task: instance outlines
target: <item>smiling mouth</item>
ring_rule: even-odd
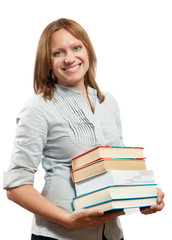
[[[73,71],[77,69],[81,66],[81,63],[76,66],[71,68],[65,68],[62,70],[67,71]]]

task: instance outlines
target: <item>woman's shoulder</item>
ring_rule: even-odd
[[[30,98],[26,101],[25,100],[24,107],[24,108],[39,109],[41,111],[42,111],[46,112],[50,110],[51,111],[54,106],[53,101],[54,100],[49,100],[44,98],[42,94],[37,94],[39,95],[35,95]]]
[[[50,112],[52,112],[52,110],[53,106],[52,101],[48,100],[43,98],[42,94],[38,94],[33,96],[24,102],[24,106],[23,107],[19,114],[21,117],[21,115],[24,116],[28,115],[33,117],[36,116],[41,115],[46,117],[49,116]]]
[[[39,107],[43,106],[41,107],[47,106],[47,103],[48,105],[51,101],[48,100],[43,98],[42,94],[37,94],[39,95],[35,95],[31,97],[25,101],[24,106],[26,106],[35,108]]]
[[[114,108],[114,105],[118,106],[117,100],[116,99],[112,93],[103,91],[104,92],[102,92],[105,97],[104,103],[109,105],[113,105]]]

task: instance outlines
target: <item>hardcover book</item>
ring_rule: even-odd
[[[117,210],[122,209],[127,209],[136,208],[147,207],[155,205],[157,205],[156,198],[157,197],[154,196],[150,197],[141,198],[125,199],[112,199],[102,202],[100,202],[96,204],[83,207],[83,208],[92,209],[100,209],[104,211],[104,212]],[[73,201],[73,206],[74,210],[75,210],[79,209],[76,203],[74,202]]]
[[[78,156],[72,159],[71,164],[73,170],[78,168],[84,165],[101,158],[144,158],[143,149],[144,148],[138,147],[128,147],[110,146],[99,146],[95,148]]]
[[[148,184],[146,185],[123,185],[115,186],[117,185],[110,186],[87,193],[74,198],[73,199],[73,205],[74,209],[79,209],[91,206],[97,204],[101,205],[100,204],[100,203],[112,200],[114,201],[118,199],[122,200],[131,199],[137,199],[155,197],[157,196],[157,185],[155,184]]]
[[[152,170],[110,170],[100,174],[75,183],[76,195],[78,196],[88,192],[90,192],[103,188],[107,186],[118,185],[129,185],[148,184],[155,184],[155,182],[154,175]]]
[[[102,159],[98,159],[81,167],[76,169],[72,170],[72,178],[74,182],[77,182],[94,176],[107,171],[111,169],[120,170],[146,170],[146,168],[145,159],[127,158],[123,159],[125,158],[120,159],[118,158],[106,158]]]

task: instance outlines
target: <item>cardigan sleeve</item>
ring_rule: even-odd
[[[48,125],[45,117],[43,111],[40,106],[38,106],[32,102],[26,105],[19,115],[17,119],[17,127],[12,154],[11,161],[10,165],[8,169],[4,174],[4,180],[3,187],[6,189],[15,187],[26,184],[34,184],[34,175],[38,168],[38,166],[41,161],[43,153],[43,149],[46,143],[47,139]]]

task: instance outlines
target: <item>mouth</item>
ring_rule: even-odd
[[[81,65],[81,63],[73,67],[69,68],[65,68],[62,70],[67,71],[74,71],[80,67]]]

